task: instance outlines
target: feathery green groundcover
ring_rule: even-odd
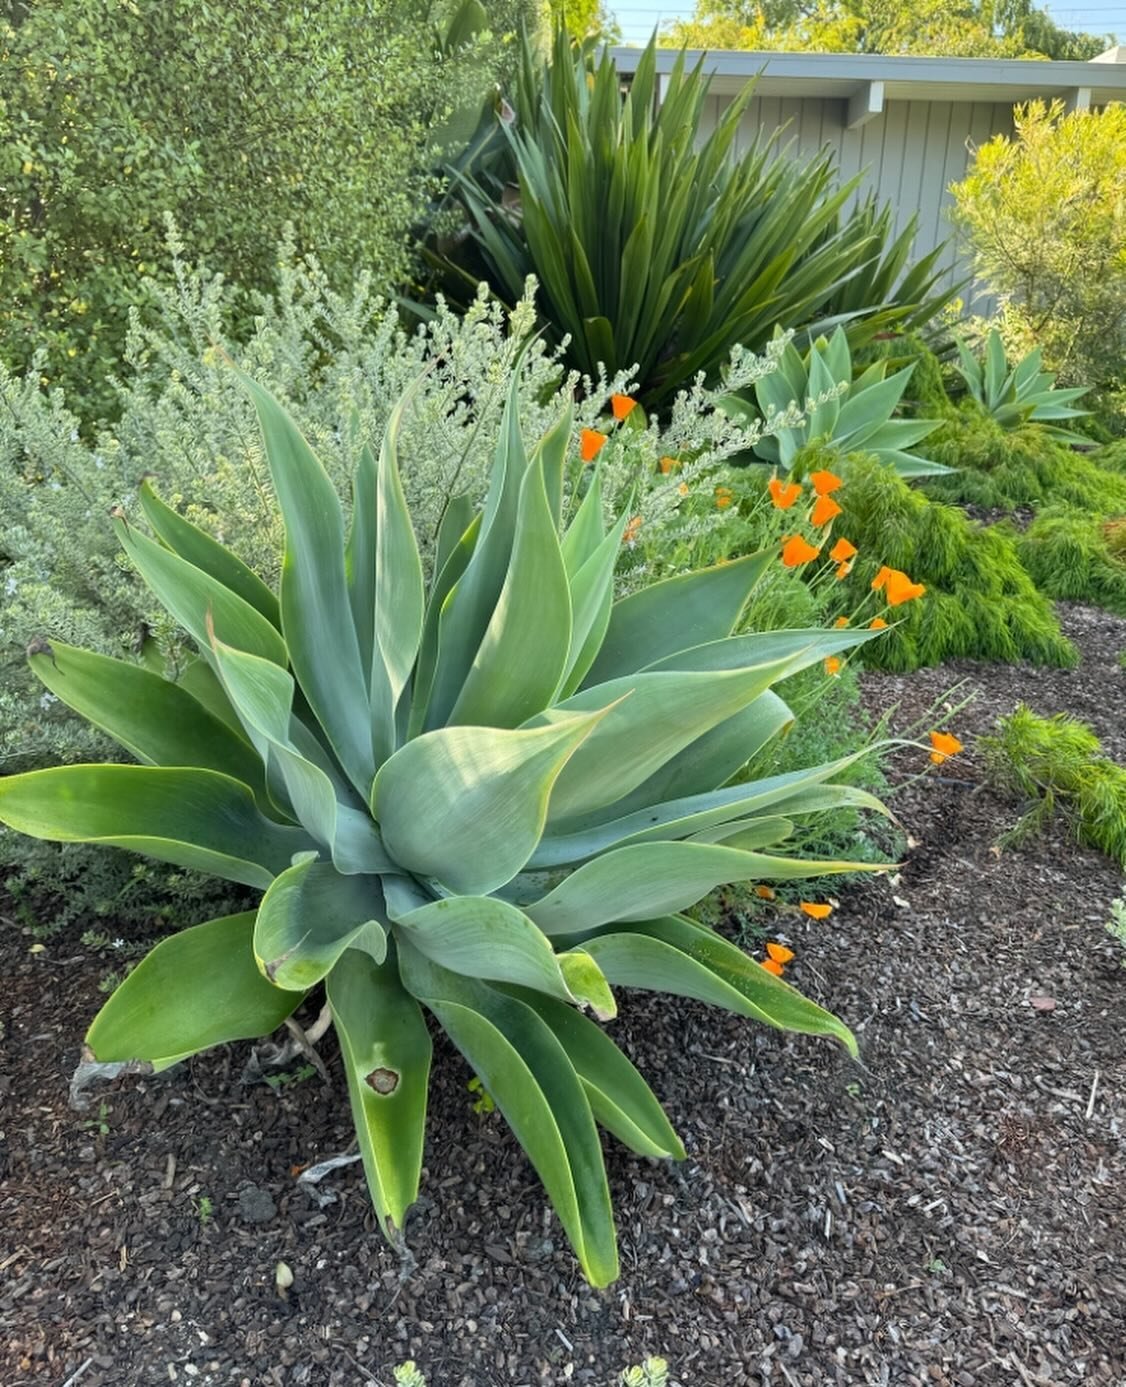
[[[1126,553],[1116,546],[1120,532],[1113,522],[1109,523],[1094,515],[1064,507],[1053,507],[1038,515],[1017,541],[1017,550],[1021,561],[1039,590],[1053,599],[1087,602],[1126,616]]]

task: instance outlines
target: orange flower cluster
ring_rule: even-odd
[[[785,965],[795,957],[794,952],[785,946],[773,941],[767,941],[766,948],[768,957],[760,964],[767,971],[776,976],[781,977],[784,972]]]
[[[637,401],[628,396],[620,394],[611,394],[611,408],[614,419],[619,422],[624,421],[636,406]]]
[[[820,549],[810,544],[803,538],[799,536],[791,536],[783,539],[782,556],[782,562],[784,566],[791,568],[801,566],[817,558],[822,553]]]
[[[608,440],[608,435],[592,429],[582,428],[580,436],[580,455],[583,463],[589,463],[597,456]]]
[[[783,483],[775,475],[768,483],[768,490],[775,508],[782,510],[791,508],[800,496],[802,489],[798,483]]]
[[[734,494],[730,488],[722,486],[717,486],[714,492],[716,508],[720,509],[724,509],[728,507],[732,504],[734,498]]]
[[[877,591],[883,590],[888,604],[893,607],[922,596],[926,591],[925,585],[913,582],[905,572],[883,565],[872,582],[871,587]]]
[[[842,662],[840,658],[836,656],[830,656],[825,659],[824,666],[826,674],[830,676],[838,676],[842,667]]]
[[[935,764],[939,765],[946,761],[949,757],[957,754],[963,750],[963,743],[953,734],[934,731],[929,734],[932,747],[930,754],[930,760]]]

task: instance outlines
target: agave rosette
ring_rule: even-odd
[[[1064,444],[1090,445],[1092,439],[1067,427],[1064,421],[1084,417],[1089,411],[1072,407],[1090,387],[1057,388],[1055,374],[1042,369],[1042,351],[1038,346],[1010,369],[1000,332],[992,328],[986,340],[980,362],[961,338],[956,339],[959,358],[958,369],[974,399],[1002,428],[1013,429],[1028,423],[1039,424],[1047,435]]]
[[[615,1015],[615,986],[688,995],[779,1028],[855,1042],[843,1023],[683,912],[720,883],[782,881],[850,870],[858,864],[801,860],[774,851],[806,815],[878,801],[834,780],[847,761],[740,784],[729,781],[792,717],[771,686],[876,634],[836,629],[732,635],[752,588],[776,557],[770,552],[668,580],[615,602],[612,580],[626,518],[606,524],[597,465],[573,488],[570,409],[528,450],[520,434],[515,386],[504,418],[483,511],[454,498],[440,526],[428,582],[399,479],[398,442],[404,402],[394,412],[378,455],[365,446],[358,460],[350,526],[328,477],[287,413],[250,379],[287,540],[277,595],[241,561],[143,487],[138,500],[154,538],[119,513],[114,522],[126,554],[160,601],[193,637],[201,654],[175,683],[141,666],[40,640],[29,658],[51,692],[116,739],[139,763],[46,768],[0,781],[0,819],[23,832],[60,841],[104,842],[262,890],[258,909],[200,924],[161,941],[108,999],[86,1036],[96,1061],[145,1060],[158,1070],[216,1044],[271,1033],[322,983],[338,1036],[367,1180],[384,1234],[397,1241],[420,1180],[431,1048],[428,1012],[467,1059],[533,1162],[586,1274],[597,1285],[615,1278],[618,1255],[598,1125],[643,1155],[682,1157],[683,1149],[652,1091],[598,1023]]]

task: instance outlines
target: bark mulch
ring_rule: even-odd
[[[824,1041],[781,1036],[695,1004],[629,997],[614,1032],[665,1101],[690,1153],[682,1167],[636,1159],[612,1145],[608,1162],[621,1233],[622,1279],[604,1293],[585,1287],[536,1181],[498,1116],[475,1113],[463,1064],[439,1042],[423,1197],[407,1229],[413,1263],[403,1264],[374,1231],[358,1165],[339,1169],[321,1185],[336,1197],[322,1208],[294,1178],[293,1168],[346,1150],[351,1134],[342,1075],[331,1037],[321,1043],[332,1086],[313,1076],[275,1088],[239,1082],[250,1047],[230,1046],[155,1079],[126,1078],[95,1090],[86,1114],[69,1108],[66,1090],[103,967],[58,939],[38,954],[14,924],[0,929],[6,992],[0,1062],[0,1382],[6,1387],[127,1387],[171,1382],[209,1387],[390,1384],[393,1365],[413,1356],[435,1387],[606,1384],[647,1353],[664,1353],[681,1386],[887,1384],[891,1387],[1123,1387],[1126,1382],[1126,1026],[1126,967],[1103,927],[1122,878],[1109,861],[1074,845],[1062,824],[1018,850],[998,852],[994,842],[1020,810],[984,787],[972,750],[893,801],[913,844],[899,875],[841,888],[839,908],[822,924],[787,914],[766,924],[796,948],[791,979],[854,1026],[864,1058],[856,1065]],[[1074,607],[1063,618],[1085,659],[1077,672],[979,666],[865,678],[871,707],[902,701],[896,724],[904,727],[960,676],[982,692],[957,729],[978,732],[1023,698],[1040,712],[1070,711],[1092,720],[1111,752],[1126,760],[1126,677],[1114,658],[1126,645],[1126,621]],[[284,1300],[273,1284],[278,1260],[294,1272]],[[893,779],[915,770],[900,758]]]

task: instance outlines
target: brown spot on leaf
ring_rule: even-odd
[[[397,1071],[384,1067],[375,1069],[365,1077],[365,1082],[378,1094],[386,1096],[394,1092],[399,1083],[400,1076]]]

